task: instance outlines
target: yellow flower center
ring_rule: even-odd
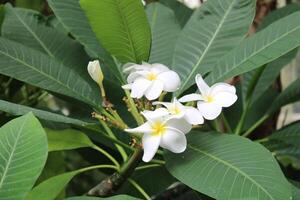
[[[152,126],[152,131],[153,129],[152,135],[157,136],[162,135],[166,130],[166,128],[164,124],[160,122],[155,122]]]
[[[172,106],[169,110],[169,112],[175,115],[182,113],[181,112],[180,108],[177,106]]]
[[[207,96],[206,99],[207,102],[210,103],[214,101],[214,98],[211,96]]]
[[[147,74],[147,79],[151,81],[158,79],[157,78],[157,74],[156,74],[152,72],[151,72]]]

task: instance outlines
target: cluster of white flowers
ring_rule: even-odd
[[[222,107],[230,107],[237,99],[235,87],[225,83],[217,83],[210,87],[204,81],[199,73],[195,79],[200,93],[195,93],[184,96],[178,100],[175,98],[170,102],[153,102],[152,105],[162,105],[164,108],[158,108],[153,111],[143,111],[142,114],[145,118],[147,122],[136,128],[124,130],[131,133],[143,133],[142,142],[144,150],[143,161],[148,162],[152,159],[160,146],[175,153],[180,153],[186,150],[187,143],[185,135],[191,130],[193,125],[203,124],[205,119],[212,120],[218,117],[222,111]],[[163,64],[154,64],[142,63],[141,65],[135,64],[125,64],[123,71],[128,74],[127,80],[128,84],[123,86],[123,89],[131,90],[131,97],[139,99],[144,96],[149,100],[154,100],[161,96],[163,91],[168,92],[174,92],[180,87],[180,79],[177,73],[171,70]],[[180,102],[191,102],[197,100],[197,108],[190,106],[185,106]]]

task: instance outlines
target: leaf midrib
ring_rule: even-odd
[[[281,35],[276,39],[272,41],[273,42],[269,43],[270,44],[263,47],[259,50],[254,52],[248,57],[244,59],[240,62],[241,63],[235,66],[237,67],[232,68],[230,71],[226,72],[221,76],[219,76],[215,78],[214,78],[213,82],[215,82],[219,80],[221,79],[219,78],[221,78],[227,74],[228,74],[233,71],[244,63],[249,60],[253,57],[254,57],[262,51],[263,51],[270,46],[274,44],[273,43],[277,42],[277,41],[282,39],[293,32],[300,28],[300,25],[296,27],[290,31],[287,32]],[[277,59],[275,58],[273,58],[270,62],[273,60]],[[284,53],[281,54],[284,55]],[[293,49],[289,50],[290,51]],[[233,51],[235,51],[234,49]]]
[[[15,153],[16,148],[19,141],[20,135],[21,135],[21,131],[23,130],[25,123],[27,120],[27,116],[23,121],[22,125],[21,126],[18,131],[17,136],[15,140],[15,142],[13,146],[11,154],[10,153],[9,158],[7,162],[3,173],[0,181],[0,189],[2,188],[4,181],[6,177],[6,173],[7,174],[12,160]]]
[[[119,12],[121,19],[121,21],[126,30],[127,36],[130,43],[135,61],[135,62],[139,61],[137,59],[136,49],[134,43],[132,39],[132,35],[128,27],[127,20],[125,19],[127,19],[126,15],[123,15],[123,14],[120,7],[120,1],[114,1],[116,2],[116,6]],[[122,1],[124,0],[120,0]]]
[[[69,91],[75,96],[72,97],[80,96],[82,100],[83,99],[90,103],[90,104],[95,106],[95,105],[91,100],[87,99],[81,94],[77,92],[74,92],[69,86],[64,84],[58,80],[41,71],[38,70],[32,66],[27,63],[23,61],[18,58],[12,56],[3,51],[0,50],[0,54],[1,52],[3,55],[8,57],[28,67],[34,71],[35,71],[40,74],[46,77],[62,86],[62,87],[67,89]]]
[[[273,200],[275,200],[268,191],[267,191],[258,183],[248,175],[244,172],[238,168],[224,160],[213,155],[207,152],[201,150],[196,147],[192,146],[193,145],[188,145],[189,148],[195,151],[203,154],[225,165],[234,170],[238,173],[242,175],[249,180],[264,192]]]
[[[48,54],[52,57],[54,57],[54,56],[51,52],[46,46],[35,33],[35,32],[31,30],[31,28],[24,22],[26,21],[23,21],[17,13],[10,7],[10,9],[19,20],[24,26],[28,31],[37,41],[46,52]]]
[[[186,80],[181,87],[181,90],[185,90],[184,89],[188,83],[190,79],[194,74],[200,64],[204,58],[211,46],[213,42],[217,36],[224,24],[226,19],[228,16],[233,7],[233,6],[237,0],[233,0],[231,4],[230,4],[228,9],[225,13],[223,18],[221,20],[216,30],[213,35],[213,36],[208,44],[206,49],[205,49],[203,53],[196,64],[194,66],[192,69],[192,70],[189,75],[186,79]]]

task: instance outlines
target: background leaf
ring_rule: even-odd
[[[86,80],[89,80],[89,76],[86,72],[86,67],[89,59],[84,50],[82,46],[74,40],[70,38],[62,32],[52,28],[46,25],[46,21],[43,16],[38,13],[31,10],[17,8],[13,8],[9,3],[5,7],[6,12],[2,32],[2,36],[11,40],[15,41],[24,45],[38,50],[45,53],[51,57],[55,58],[66,66],[72,68],[83,75],[85,75]]]
[[[226,199],[247,199],[274,200],[289,199],[291,196],[291,188],[281,171],[276,161],[268,151],[260,145],[242,137],[233,135],[197,132],[191,132],[188,136],[188,148],[183,154],[179,155],[173,154],[169,152],[165,155],[167,168],[171,174],[188,186],[196,190],[219,200]]]
[[[171,67],[173,53],[177,37],[181,29],[176,19],[174,12],[169,8],[160,3],[150,3],[146,8],[147,15],[151,29],[152,35],[152,42],[149,63],[161,63]]]
[[[21,105],[12,103],[7,101],[1,100],[0,101],[0,110],[8,113],[12,115],[18,116],[26,114],[26,113],[31,112],[37,117],[41,119],[57,122],[71,124],[82,126],[90,125],[93,124],[92,122],[88,122],[84,121],[74,118],[69,117],[59,114],[54,113],[47,111],[42,110]]]
[[[73,197],[65,199],[66,200],[99,200],[103,199],[112,200],[137,200],[139,199],[126,195],[118,195],[114,196],[105,198],[87,197]]]
[[[21,200],[31,188],[34,184],[42,170],[47,158],[47,139],[44,131],[37,119],[30,113],[26,115],[13,120],[1,127],[0,132],[0,183],[0,199],[13,200]]]
[[[179,73],[183,82],[178,93],[182,93],[187,88],[194,84],[194,78],[197,73],[201,73],[203,75],[211,70],[219,58],[225,54],[239,43],[245,36],[253,20],[255,9],[255,1],[251,0],[209,0],[203,4],[200,8],[195,11],[183,29],[179,37],[175,47],[175,51],[173,59],[173,69]]]
[[[2,28],[2,24],[4,19],[4,9],[3,5],[0,5],[0,32]]]
[[[125,1],[113,0],[102,0],[96,2],[92,0],[80,0],[80,4],[88,18],[92,28],[103,47],[123,63],[132,62],[138,63],[148,60],[151,40],[151,34],[144,9],[141,0],[129,0]]]
[[[209,76],[207,80],[209,84],[225,80],[240,74],[250,71],[270,62],[294,49],[300,45],[300,38],[298,37],[300,33],[300,24],[298,23],[300,18],[300,12],[298,11],[270,25],[266,28],[253,36],[245,40],[237,47],[231,51],[219,60],[212,72]]]
[[[83,133],[79,131],[73,129],[57,130],[46,129],[47,136],[48,140],[48,151],[53,151],[68,150],[80,148],[85,147],[91,147],[95,146],[89,138]]]
[[[100,108],[100,95],[97,88],[96,83],[89,84],[90,81],[86,81],[80,74],[45,55],[33,49],[31,49],[22,45],[0,37],[0,73],[28,83],[50,91],[72,97],[87,103],[92,106]]]

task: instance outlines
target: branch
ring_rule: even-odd
[[[128,178],[129,178],[141,161],[143,150],[140,148],[135,150],[135,151],[128,161],[122,166],[120,172],[116,172],[102,181],[88,192],[88,196],[90,196],[105,197],[110,196],[116,192]]]

